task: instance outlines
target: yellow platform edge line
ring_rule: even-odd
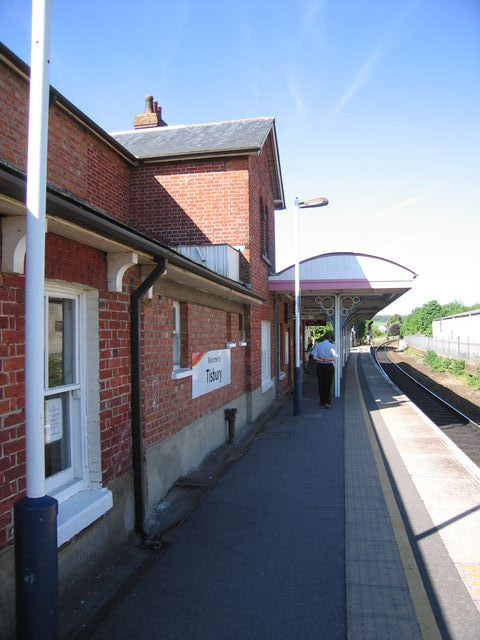
[[[358,395],[367,432],[370,442],[386,504],[392,524],[393,529],[402,564],[418,623],[423,640],[441,640],[442,637],[436,622],[408,537],[403,520],[398,507],[377,441],[374,432],[374,427],[363,397],[358,372],[358,362],[355,357],[355,377],[358,390]]]

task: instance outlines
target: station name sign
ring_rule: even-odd
[[[231,354],[230,349],[223,349],[213,351],[192,353],[192,399],[213,391],[230,384],[231,378]]]

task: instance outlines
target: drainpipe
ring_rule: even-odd
[[[168,261],[164,258],[159,258],[154,269],[141,284],[131,295],[131,336],[132,402],[131,407],[132,415],[131,419],[132,441],[132,457],[134,488],[135,518],[135,527],[138,534],[144,539],[146,535],[144,528],[145,512],[144,469],[143,440],[142,405],[141,347],[140,322],[141,315],[140,308],[140,301],[144,294],[151,288],[158,278],[165,274]]]
[[[280,347],[279,335],[280,329],[279,319],[278,304],[277,294],[274,292],[274,374],[276,390],[276,398],[279,399],[280,393],[280,383],[279,379],[280,371],[279,363]]]

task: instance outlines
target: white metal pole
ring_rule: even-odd
[[[335,368],[335,397],[340,397],[340,388],[341,374],[343,359],[343,350],[342,337],[341,322],[340,295],[334,293],[334,303],[335,305],[334,310],[335,326],[334,330],[335,336],[335,342],[338,354],[337,365]]]
[[[294,236],[295,258],[295,359],[294,382],[294,415],[301,415],[301,406],[302,402],[301,393],[301,370],[300,347],[300,288],[299,265],[299,202],[298,197],[295,199],[294,222]]]
[[[32,0],[31,66],[28,141],[26,219],[25,367],[26,459],[26,493],[30,499],[45,496],[43,379],[44,329],[43,293],[44,289],[46,181],[49,90],[49,61],[51,0]]]
[[[295,358],[295,366],[300,367],[300,295],[299,272],[299,214],[298,199],[296,199],[295,204],[294,235],[295,257],[295,343],[296,347]]]
[[[59,615],[57,533],[58,500],[45,495],[43,380],[44,328],[43,294],[44,290],[46,181],[49,83],[50,0],[32,0],[32,31],[27,176],[25,314],[25,378],[26,496],[14,503],[16,607],[16,637],[28,640],[43,638],[57,640]]]

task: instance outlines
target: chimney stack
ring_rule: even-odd
[[[136,115],[134,121],[134,128],[137,129],[167,126],[167,123],[162,120],[161,113],[161,107],[159,107],[158,102],[154,100],[152,95],[145,95],[145,109],[144,113]]]

